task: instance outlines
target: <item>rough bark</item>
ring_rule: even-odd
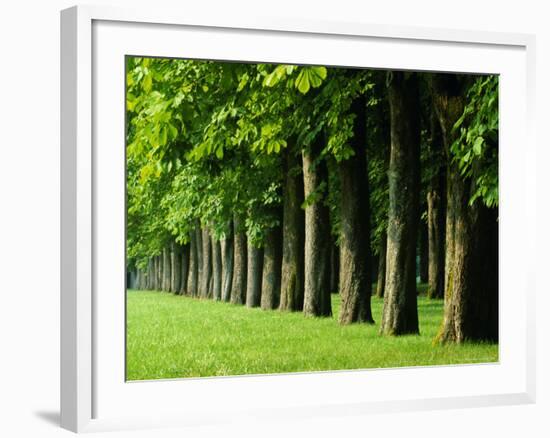
[[[379,249],[379,255],[378,270],[376,292],[376,296],[380,298],[384,297],[385,292],[386,276],[386,256],[387,240],[387,236],[385,232],[380,238]]]
[[[441,163],[438,170],[430,181],[427,193],[428,246],[428,289],[427,294],[429,298],[443,299],[444,293],[445,269],[445,250],[446,194],[446,167],[443,163],[444,159],[444,146],[440,128],[434,111],[432,111],[432,115],[430,127],[431,132],[430,147],[430,152],[433,159]]]
[[[181,272],[181,278],[179,294],[182,295],[189,295],[188,288],[188,280],[190,269],[190,244],[188,243],[180,246]]]
[[[256,246],[249,244],[247,251],[248,258],[247,265],[247,276],[246,299],[246,307],[259,307],[261,303],[262,269],[263,271],[263,255],[264,253],[263,248],[257,248]]]
[[[420,283],[428,283],[428,269],[429,262],[428,245],[428,229],[427,225],[424,221],[420,220],[419,223],[419,265]]]
[[[265,310],[276,309],[279,305],[281,282],[282,252],[282,231],[280,225],[270,229],[267,233],[264,246],[264,258],[262,279],[261,308]]]
[[[432,186],[427,194],[428,216],[428,250],[429,254],[428,273],[428,297],[442,299],[444,294],[445,264],[445,201],[444,203],[445,195],[437,188]]]
[[[443,342],[461,343],[467,340],[479,340],[498,341],[498,210],[485,207],[479,199],[470,206],[469,201],[475,190],[476,171],[474,167],[472,177],[462,177],[455,162],[448,160],[447,177],[446,242],[444,300],[444,318],[437,340]],[[434,105],[440,124],[447,153],[457,134],[451,129],[463,112],[465,104],[465,84],[461,78],[455,75],[434,75],[432,82]]]
[[[213,238],[212,241],[212,298],[217,301],[221,300],[222,282],[222,266],[221,245],[220,241]]]
[[[389,203],[387,235],[386,280],[383,313],[380,329],[382,334],[396,335],[419,333],[416,282],[416,248],[419,217],[419,185],[420,139],[418,81],[416,75],[402,72],[389,72],[388,77],[388,95],[390,106],[390,126],[391,146],[389,172]]]
[[[170,251],[171,263],[171,271],[170,292],[179,293],[181,286],[181,255],[180,246],[176,242],[172,242]]]
[[[304,181],[304,196],[307,201],[305,212],[305,238],[304,261],[304,315],[309,316],[332,316],[331,301],[330,276],[330,258],[331,246],[329,209],[325,202],[324,196],[319,189],[328,184],[328,174],[326,162],[319,157],[323,146],[322,136],[318,135],[316,140],[309,149],[302,152]]]
[[[162,286],[162,259],[160,255],[159,256],[155,256],[155,278],[154,289],[158,291],[162,290],[161,284]]]
[[[330,277],[330,287],[331,293],[335,294],[339,293],[339,249],[333,237],[331,237],[331,245],[330,266],[331,264],[330,272],[331,270]]]
[[[197,253],[197,289],[196,296],[201,296],[202,292],[201,287],[203,283],[203,250],[202,233],[202,229],[199,220],[196,220],[195,233]]]
[[[233,221],[229,221],[228,228],[228,232],[225,239],[221,241],[222,257],[223,258],[222,265],[223,274],[222,289],[222,300],[226,302],[230,302],[234,266]]]
[[[198,294],[199,268],[198,253],[198,249],[197,234],[194,230],[190,232],[189,254],[189,268],[187,294],[195,298]]]
[[[154,259],[152,256],[148,261],[147,274],[146,285],[146,289],[150,290],[154,289]]]
[[[351,108],[356,116],[354,122],[354,133],[351,143],[355,155],[339,163],[339,172],[341,184],[341,202],[340,206],[341,222],[340,251],[340,270],[339,277],[340,283],[341,305],[339,321],[342,325],[357,322],[373,323],[371,304],[371,275],[370,218],[369,187],[367,168],[366,145],[366,101],[363,95],[354,100]]]
[[[304,288],[304,212],[301,206],[304,200],[304,196],[301,155],[296,154],[292,149],[287,149],[285,160],[285,177],[283,193],[283,251],[281,275],[281,289],[279,309],[286,311],[299,311],[303,310]]]
[[[230,301],[234,304],[244,304],[246,299],[247,273],[247,239],[244,229],[244,225],[239,217],[235,215],[234,220],[234,266]]]
[[[200,286],[200,294],[202,298],[211,298],[212,264],[212,249],[210,233],[205,226],[202,230],[202,274]]]
[[[171,262],[170,251],[168,247],[165,247],[162,252],[162,290],[166,292],[170,291],[171,273]]]

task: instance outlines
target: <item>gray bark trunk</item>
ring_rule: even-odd
[[[195,230],[190,232],[189,257],[189,264],[188,285],[187,289],[190,296],[194,297],[198,296],[199,265],[198,256],[198,249],[197,234]]]
[[[282,252],[282,231],[280,225],[269,230],[266,236],[264,250],[264,259],[262,281],[262,289],[261,306],[263,310],[276,309],[279,305],[281,282]]]
[[[188,288],[188,280],[190,269],[190,244],[188,243],[181,246],[180,250],[181,266],[181,278],[179,294],[182,295],[189,295]]]
[[[385,232],[380,238],[378,271],[377,280],[376,296],[380,298],[384,297],[385,288],[386,280],[386,259],[387,237]]]
[[[231,290],[233,278],[234,264],[234,248],[233,225],[233,221],[230,221],[228,225],[228,233],[225,239],[221,241],[223,263],[222,264],[223,273],[222,290],[222,301],[229,302],[231,297]]]
[[[234,304],[244,304],[246,299],[247,271],[247,242],[246,235],[244,231],[244,225],[239,218],[235,215],[234,222],[234,266],[232,284],[231,297],[230,301]]]
[[[279,310],[298,311],[303,310],[304,288],[304,248],[305,234],[304,212],[301,206],[304,200],[302,165],[301,155],[297,155],[291,149],[286,151],[286,161],[283,203],[283,250],[281,282],[281,289]]]
[[[203,264],[201,281],[200,292],[202,298],[211,298],[212,264],[212,250],[210,234],[206,226],[202,231],[202,266]]]
[[[262,273],[263,265],[263,248],[258,248],[249,244],[247,251],[248,256],[247,269],[246,307],[256,307],[260,306],[261,300]]]
[[[386,284],[383,313],[380,329],[382,334],[396,335],[419,333],[416,282],[416,249],[419,215],[420,140],[418,80],[414,74],[393,71],[388,74],[388,88],[390,107],[391,146],[389,172],[389,203],[387,235]]]
[[[338,166],[341,184],[341,203],[340,270],[339,277],[340,283],[341,305],[339,321],[342,325],[357,322],[373,323],[371,307],[371,268],[369,184],[368,180],[366,154],[366,100],[364,96],[354,99],[351,109],[356,116],[354,123],[354,134],[351,145],[355,153],[351,158],[340,162]]]
[[[311,196],[315,196],[315,202],[308,202],[305,211],[305,225],[304,300],[304,315],[309,316],[332,316],[331,301],[330,276],[330,255],[331,247],[329,209],[325,202],[324,195],[320,197],[319,188],[328,184],[328,173],[325,160],[320,159],[320,153],[323,147],[322,136],[318,134],[318,139],[312,144],[309,151],[303,151],[304,196],[306,200]]]
[[[221,244],[219,240],[212,239],[212,295],[213,299],[217,301],[221,300],[222,280],[222,265]]]

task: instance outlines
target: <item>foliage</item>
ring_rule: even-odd
[[[463,114],[452,128],[460,133],[451,148],[454,160],[458,164],[461,174],[466,177],[472,177],[475,181],[475,190],[470,199],[470,204],[474,203],[477,199],[481,199],[487,206],[492,207],[498,206],[498,127],[499,123],[498,108],[498,90],[499,78],[495,75],[490,75],[476,80],[467,93],[468,101]]]

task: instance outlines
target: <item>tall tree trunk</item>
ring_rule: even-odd
[[[339,321],[342,325],[357,322],[373,323],[371,304],[371,279],[370,214],[369,189],[366,150],[367,141],[366,134],[366,98],[362,95],[353,101],[351,109],[356,116],[354,121],[353,134],[351,145],[354,151],[354,156],[339,163],[339,172],[341,184],[341,202],[340,206],[341,222],[340,251],[340,270],[339,277],[340,283],[341,305]]]
[[[222,282],[222,265],[221,244],[219,240],[212,238],[212,295],[213,299],[217,301],[221,300]]]
[[[190,232],[189,254],[189,264],[188,285],[187,290],[189,295],[193,297],[197,297],[198,293],[199,269],[198,252],[198,247],[197,234],[195,230]]]
[[[378,270],[377,281],[376,296],[380,298],[384,297],[385,292],[386,276],[386,258],[387,240],[387,236],[385,231],[380,238],[379,249],[379,255]]]
[[[247,252],[248,256],[247,269],[246,305],[248,307],[256,307],[260,306],[261,300],[262,272],[263,268],[263,255],[264,253],[263,248],[258,248],[253,245],[249,244]]]
[[[265,239],[264,252],[264,258],[262,280],[261,308],[267,310],[277,308],[279,304],[281,284],[282,252],[282,231],[280,225],[272,228],[268,231]]]
[[[339,293],[339,249],[334,239],[331,235],[331,248],[330,263],[331,267],[330,272],[331,270],[330,277],[330,287],[331,293]]]
[[[481,340],[498,341],[498,210],[487,208],[479,199],[469,206],[469,201],[476,188],[475,184],[477,169],[474,167],[472,177],[462,177],[456,163],[449,158],[447,174],[446,245],[445,268],[444,318],[437,340],[444,342],[462,343],[467,340]],[[441,75],[432,77],[432,85],[434,104],[440,124],[447,153],[451,155],[449,149],[456,137],[456,133],[451,129],[464,111],[466,85],[461,78],[455,75]]]
[[[179,293],[181,286],[181,251],[180,246],[175,242],[171,242],[171,249],[170,253],[171,257],[171,284],[170,291],[174,293]]]
[[[189,295],[188,286],[188,280],[190,269],[190,243],[185,244],[181,245],[180,249],[181,271],[181,278],[179,294],[182,295]]]
[[[303,310],[304,290],[304,246],[305,236],[304,212],[301,207],[304,200],[304,194],[301,155],[296,154],[292,149],[286,149],[285,176],[283,195],[283,250],[281,276],[281,289],[279,309],[287,311],[299,311]]]
[[[228,232],[225,239],[221,241],[222,257],[223,258],[222,265],[223,272],[222,291],[222,300],[225,302],[229,302],[231,297],[231,293],[234,265],[234,252],[233,221],[231,220],[228,225]]]
[[[212,275],[212,250],[210,234],[207,228],[205,226],[202,230],[202,258],[203,256],[202,265],[203,265],[201,281],[200,292],[202,298],[210,298]]]
[[[420,283],[428,283],[428,266],[429,262],[428,245],[428,229],[427,225],[424,221],[420,220],[419,223],[419,263]]]
[[[397,335],[412,333],[419,333],[416,282],[416,248],[419,219],[419,197],[420,137],[418,79],[415,74],[394,71],[388,73],[388,92],[390,107],[390,124],[391,146],[389,172],[389,203],[387,235],[386,286],[383,313],[380,332],[384,334]]]
[[[430,126],[431,136],[429,144],[430,150],[430,155],[433,161],[439,162],[439,169],[431,179],[427,193],[428,244],[428,289],[427,294],[429,298],[435,298],[442,299],[444,295],[445,267],[445,239],[446,217],[446,171],[444,143],[441,134],[441,129],[434,110],[432,110],[432,114]]]
[[[161,256],[157,255],[156,257],[155,255],[155,281],[154,288],[155,290],[160,291],[161,290],[162,278]]]
[[[428,245],[429,249],[428,278],[428,297],[442,299],[444,294],[445,264],[445,196],[440,189],[432,186],[427,195],[428,213]]]
[[[304,181],[304,196],[307,201],[305,212],[304,295],[304,315],[309,316],[331,316],[330,261],[331,242],[330,229],[329,209],[325,202],[325,196],[320,191],[324,185],[325,189],[328,183],[328,173],[326,163],[320,156],[323,146],[323,136],[319,134],[308,150],[304,150],[302,154]],[[307,197],[315,197],[313,201]]]
[[[201,288],[203,283],[203,251],[202,230],[199,220],[196,220],[195,233],[196,238],[197,258],[198,273],[197,274],[197,291],[196,296],[202,296],[202,292]]]
[[[150,290],[154,289],[154,259],[152,256],[148,261],[147,271],[146,288],[146,289]]]
[[[169,292],[171,288],[171,260],[170,251],[169,247],[165,247],[162,252],[163,278],[162,287],[163,291]]]
[[[230,301],[234,304],[244,304],[246,299],[247,273],[247,240],[244,225],[238,216],[235,216],[233,221],[234,225],[234,266]]]

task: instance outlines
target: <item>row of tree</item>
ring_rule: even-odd
[[[396,335],[419,332],[416,285],[418,248],[428,267],[429,297],[445,298],[444,319],[438,339],[443,342],[498,338],[498,77],[280,65],[231,63],[129,57],[127,61],[127,229],[129,286],[141,289],[153,289],[271,309],[302,311],[309,316],[331,316],[331,292],[341,293],[340,323],[373,322],[371,300],[373,279],[377,279],[377,294],[385,297],[380,333]]]

